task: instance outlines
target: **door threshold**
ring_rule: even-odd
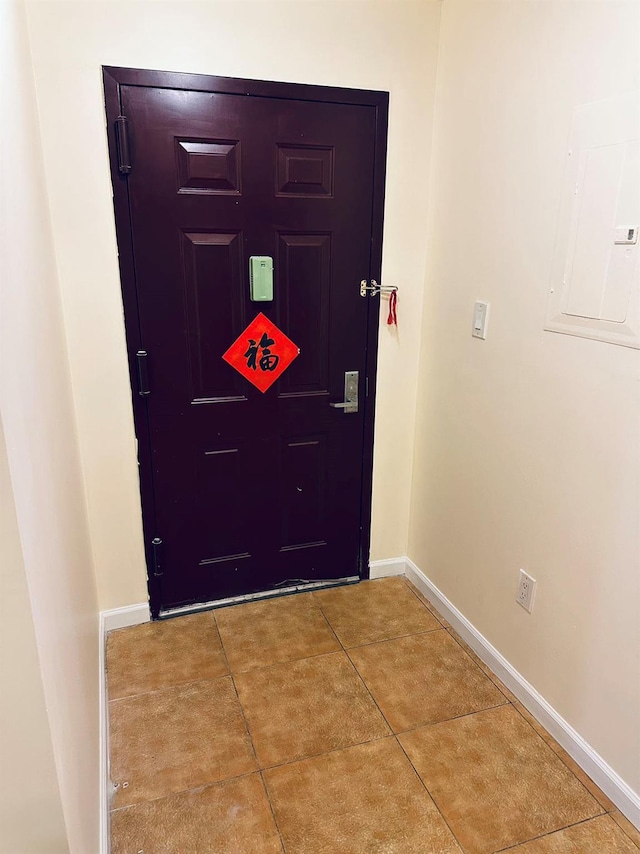
[[[297,584],[273,590],[269,590],[201,603],[187,605],[165,610],[161,609],[158,615],[158,619],[168,619],[179,616],[241,604],[253,601],[280,597],[298,592],[328,588],[356,583],[361,580],[359,576],[350,576],[341,578]]]

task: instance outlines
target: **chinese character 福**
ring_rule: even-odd
[[[249,339],[249,347],[244,356],[247,360],[247,367],[256,370],[259,365],[260,371],[274,371],[279,363],[279,356],[271,352],[271,348],[275,343],[274,339],[268,337],[266,333],[263,333],[258,344],[255,339]],[[258,359],[258,349],[262,351],[259,361]]]

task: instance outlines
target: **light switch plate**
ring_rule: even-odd
[[[615,228],[615,234],[614,243],[617,245],[636,245],[638,238],[638,226],[619,226]]]
[[[490,304],[488,302],[480,301],[476,301],[474,308],[473,319],[472,336],[483,340],[486,339]]]

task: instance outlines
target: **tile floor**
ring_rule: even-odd
[[[391,578],[258,602],[112,632],[107,642],[111,775],[115,785],[111,816],[111,854],[462,854],[495,854],[639,854],[640,835],[413,587],[402,578]]]

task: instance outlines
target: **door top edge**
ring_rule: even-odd
[[[302,83],[247,79],[183,72],[175,72],[102,65],[103,78],[109,78],[119,85],[174,89],[187,89],[213,93],[244,95],[248,96],[347,104],[364,106],[387,107],[390,94],[386,91],[348,88]]]

